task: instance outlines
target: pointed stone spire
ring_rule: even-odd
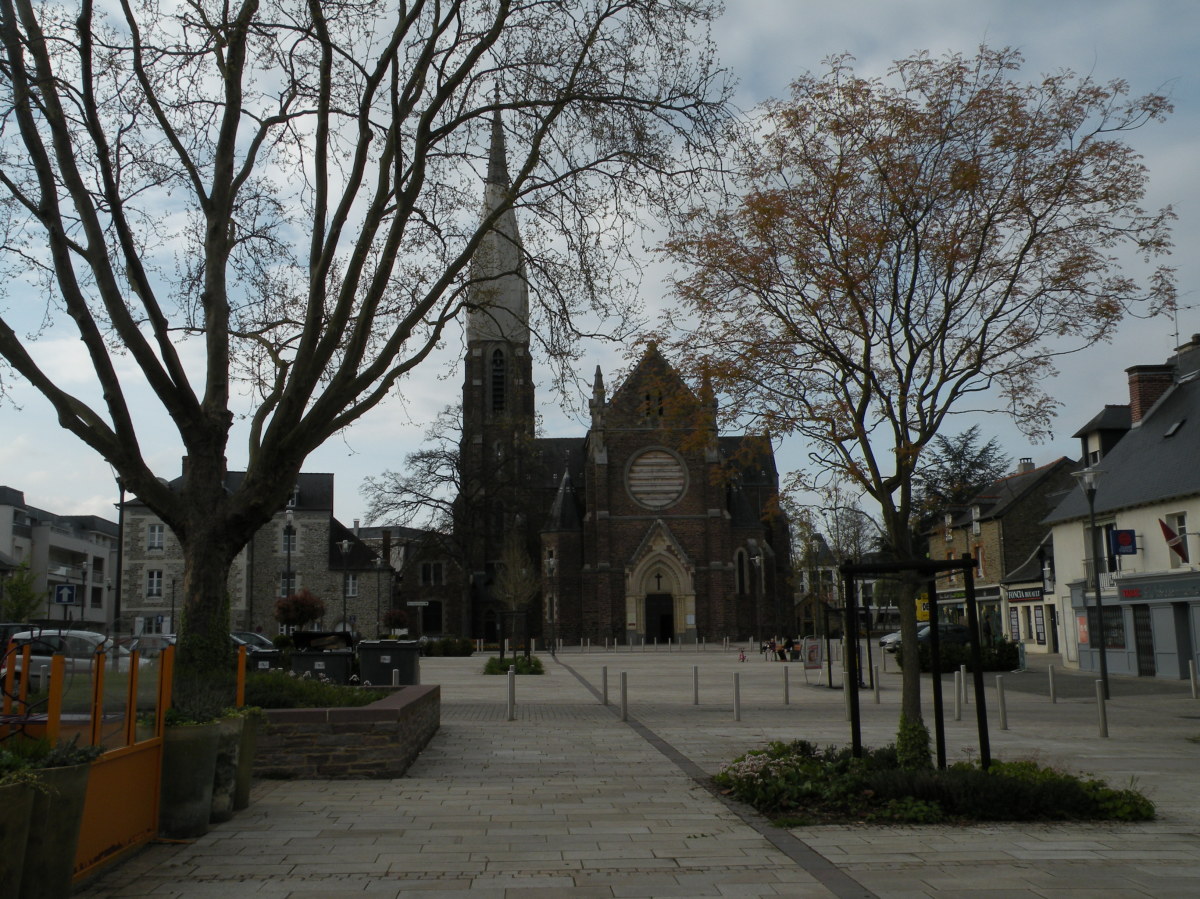
[[[483,237],[472,264],[471,277],[476,282],[470,293],[471,306],[467,315],[467,341],[501,341],[528,346],[529,301],[522,247],[515,211],[509,208],[501,212],[489,232]],[[483,218],[487,218],[510,203],[510,187],[502,116],[497,108],[492,121],[487,175],[484,187]]]
[[[506,151],[501,112],[497,109],[493,117],[491,129],[491,139],[487,183],[496,185],[506,188],[510,187],[510,179],[507,167]]]

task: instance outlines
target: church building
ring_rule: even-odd
[[[442,631],[491,640],[508,631],[504,616],[511,611],[514,577],[502,573],[517,563],[532,582],[525,603],[529,630],[543,640],[640,643],[772,636],[797,628],[790,584],[789,525],[777,507],[778,475],[769,442],[750,436],[720,436],[717,430],[717,404],[709,391],[693,391],[654,345],[648,346],[623,382],[609,392],[599,367],[594,375],[588,433],[572,438],[541,438],[536,435],[527,281],[516,215],[506,210],[478,249],[473,270],[474,291],[467,319],[460,461],[460,486],[453,544],[460,550],[461,589],[443,591]],[[502,126],[494,124],[483,215],[495,215],[509,187]]]

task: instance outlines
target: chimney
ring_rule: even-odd
[[[353,532],[356,538],[359,536],[360,524],[360,519],[356,518],[353,521]]]
[[[1036,468],[1031,457],[1021,457],[1018,462],[1017,469],[1017,474],[1023,474],[1031,472]]]
[[[1142,365],[1126,369],[1129,384],[1130,400],[1131,424],[1137,424],[1153,406],[1173,384],[1175,368],[1171,365]]]

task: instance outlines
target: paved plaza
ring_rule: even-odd
[[[1031,757],[1125,785],[1133,781],[1158,804],[1158,820],[1135,825],[1050,824],[874,827],[830,826],[783,830],[709,790],[706,780],[722,763],[769,740],[804,738],[821,744],[850,742],[839,672],[832,690],[800,664],[737,659],[737,651],[710,647],[700,653],[692,649],[542,653],[546,675],[517,678],[515,720],[509,720],[507,678],[482,676],[483,658],[421,660],[422,682],[441,685],[442,728],[404,779],[378,781],[262,781],[255,786],[251,807],[196,841],[154,845],[81,891],[81,896],[454,897],[533,899],[540,897],[829,897],[1193,897],[1200,894],[1200,708],[1186,683],[1114,678],[1107,710],[1108,738],[1100,739],[1092,676],[1057,670],[1057,703],[1048,698],[1047,656],[1029,658],[1029,671],[1004,676],[1008,730],[1000,730],[994,674],[985,678],[992,755],[1004,759]],[[868,746],[892,742],[898,718],[900,676],[889,658],[877,704],[871,690],[862,693],[863,740]],[[977,757],[980,744],[973,702],[955,719],[951,679],[945,679],[948,758]],[[735,720],[734,677],[740,682],[740,720]],[[621,674],[625,674],[627,719],[622,721]]]

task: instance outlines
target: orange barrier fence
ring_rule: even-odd
[[[108,669],[105,653],[93,656],[85,684],[68,671],[64,655],[52,656],[44,683],[31,692],[30,646],[15,649],[11,644],[6,648],[0,708],[0,740],[28,738],[51,741],[77,739],[82,745],[105,746],[107,750],[91,765],[80,836],[73,872],[76,881],[93,874],[153,839],[157,835],[165,718],[171,704],[174,664],[174,646],[165,648],[154,664],[142,665],[137,652],[131,653],[128,671]],[[245,647],[239,647],[236,705],[244,706]]]

